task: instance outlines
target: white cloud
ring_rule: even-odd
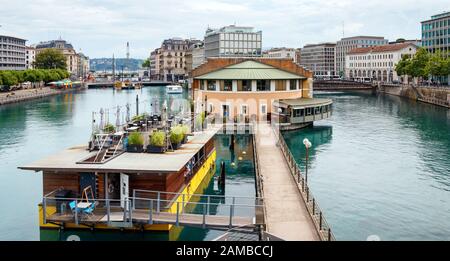
[[[433,0],[433,4],[426,0],[398,0],[394,1],[378,0],[363,1],[355,0],[249,0],[245,1],[231,0],[199,0],[195,1],[173,0],[19,0],[0,0],[0,34],[14,35],[28,39],[29,44],[57,38],[61,36],[91,57],[112,56],[112,52],[119,56],[125,56],[126,41],[130,42],[132,55],[141,58],[148,56],[150,50],[158,47],[163,39],[177,36],[202,38],[207,26],[216,27],[233,24],[253,26],[263,31],[263,45],[267,47],[280,46],[301,47],[305,44],[338,40],[342,35],[342,22],[345,22],[345,35],[381,35],[393,40],[400,37],[407,38],[420,38],[420,21],[428,18],[432,15],[448,10],[448,0]]]

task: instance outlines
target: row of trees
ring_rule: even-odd
[[[9,87],[21,84],[25,82],[29,82],[34,83],[43,82],[47,83],[49,82],[61,80],[70,77],[70,73],[63,69],[35,69],[37,70],[14,71],[0,71],[0,86],[5,86],[8,90]]]
[[[415,55],[412,57],[404,56],[395,67],[397,74],[401,76],[405,76],[405,75],[420,79],[431,79],[434,77],[445,77],[450,75],[450,53],[445,53],[441,52],[431,53],[427,52],[424,48],[419,48]]]

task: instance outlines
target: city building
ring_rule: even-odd
[[[226,26],[219,29],[215,29],[207,28],[204,39],[205,49],[205,58],[214,57],[261,57],[262,53],[262,31],[255,31],[253,27],[247,27],[231,25],[230,26]]]
[[[314,77],[319,78],[332,77],[337,75],[335,69],[335,53],[336,43],[320,43],[318,44],[311,44],[304,46],[301,50],[301,65],[314,72]]]
[[[439,14],[432,16],[430,20],[422,21],[422,46],[430,52],[433,53],[439,50],[443,52],[450,51],[450,11],[445,13]]]
[[[81,79],[85,79],[88,75],[90,70],[90,64],[89,57],[80,52],[78,55],[79,57],[79,76],[83,78]]]
[[[192,70],[199,66],[205,61],[204,50],[204,43],[202,42],[196,42],[192,44],[191,44],[185,55],[186,66],[186,70],[188,77],[191,77]]]
[[[395,66],[402,58],[404,56],[412,57],[416,53],[418,46],[412,43],[400,43],[396,44],[391,44],[380,46],[357,48],[349,51],[346,57],[346,65],[345,74],[346,78],[364,81],[370,81],[374,80],[391,83],[394,82],[401,82],[400,76],[395,72]]]
[[[356,48],[360,48],[384,45],[388,44],[388,40],[384,39],[384,37],[372,36],[355,36],[343,38],[336,43],[336,72],[340,77],[344,76],[344,72],[346,67],[345,64],[345,58],[348,52]]]
[[[440,51],[446,53],[450,51],[450,12],[443,13],[432,16],[430,20],[422,21],[422,45],[428,52],[433,53]],[[434,77],[439,82],[449,84],[450,82],[450,74],[446,77]]]
[[[25,64],[26,69],[34,69],[34,65],[36,53],[36,51],[35,47],[31,46],[26,46],[26,58],[25,56],[26,66]]]
[[[158,80],[159,72],[160,71],[159,67],[160,61],[159,63],[160,53],[160,48],[158,48],[151,52],[150,57],[150,80]]]
[[[25,47],[26,40],[20,38],[8,36],[0,35],[0,70],[26,70],[26,45]]]
[[[301,54],[300,53],[300,49],[296,48],[290,48],[283,47],[279,48],[272,48],[269,50],[263,52],[263,57],[270,58],[288,58],[293,59],[294,63],[300,63],[300,58]]]
[[[151,62],[151,70],[155,74],[151,74],[152,79],[170,82],[176,82],[187,78],[186,64],[186,60],[185,56],[190,47],[195,44],[201,43],[201,41],[193,39],[172,38],[170,39],[164,40],[160,48],[155,49],[151,54],[150,58]]]
[[[273,102],[276,100],[281,100],[305,98],[312,98],[312,73],[297,64],[293,63],[292,59],[248,58],[208,58],[207,62],[193,70],[193,96],[197,106],[196,111],[206,109],[208,113],[230,120],[240,118],[266,119],[273,111]],[[207,102],[206,108],[200,106],[206,98]]]
[[[66,58],[67,70],[73,77],[81,77],[79,69],[80,69],[79,62],[80,64],[80,58],[79,56],[71,44],[64,40],[60,39],[58,40],[53,40],[45,42],[42,42],[36,45],[36,55],[37,55],[44,50],[49,49],[56,49],[61,51]]]

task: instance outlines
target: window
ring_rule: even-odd
[[[312,108],[307,108],[306,111],[306,116],[308,116],[312,115]]]
[[[241,114],[246,115],[248,115],[248,105],[242,105],[241,108]]]
[[[216,89],[216,81],[214,80],[208,80],[207,83],[207,90],[211,91],[215,91]]]
[[[275,83],[275,87],[276,91],[286,91],[286,81],[282,80],[276,80]]]
[[[232,91],[232,80],[223,80],[225,81],[221,81],[221,91]]]
[[[304,109],[294,109],[293,112],[293,117],[303,117],[304,115]]]
[[[257,91],[270,91],[270,80],[257,80]]]
[[[290,80],[290,90],[297,90],[297,80]]]
[[[252,90],[251,83],[252,85],[252,81],[250,80],[241,80],[243,81],[238,81],[238,91],[243,91],[248,92]]]

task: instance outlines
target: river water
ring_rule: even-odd
[[[393,96],[376,95],[357,93],[326,93],[315,96],[332,98],[334,102],[334,113],[331,119],[318,122],[312,128],[284,133],[287,144],[304,171],[305,164],[305,151],[302,141],[306,136],[312,143],[308,176],[308,182],[338,240],[365,240],[370,239],[393,240],[450,240],[450,110]]]
[[[284,134],[293,153],[303,169],[305,152],[301,144],[303,138],[308,137],[313,144],[310,155],[309,178],[310,186],[337,238],[341,240],[365,240],[370,236],[384,240],[450,240],[450,110],[391,96],[377,96],[359,93],[328,93],[320,95],[334,99],[334,113],[331,119],[319,122],[313,127]],[[157,97],[161,101],[187,97],[187,93],[177,96],[166,96],[164,87],[151,87],[136,91],[114,91],[110,89],[89,90],[0,107],[0,222],[0,240],[64,240],[75,232],[65,231],[38,230],[37,204],[42,198],[42,174],[16,168],[74,145],[85,144],[90,136],[92,111],[135,102],[138,93],[141,101]],[[216,147],[218,152],[217,167],[223,159],[227,169],[226,195],[255,196],[251,141],[250,136],[238,136],[234,154],[229,149],[230,137],[219,134],[216,138]],[[220,235],[220,231],[185,228],[174,232],[173,236],[151,233],[118,233],[79,231],[75,233],[83,240],[123,240],[127,239],[158,240],[178,239],[185,240],[210,240]],[[219,194],[215,177],[205,182],[204,194]]]
[[[110,108],[110,122],[115,123],[113,107],[136,103],[136,95],[139,95],[140,106],[139,112],[150,111],[150,103],[156,99],[161,106],[166,99],[170,109],[178,110],[181,104],[176,100],[188,98],[188,93],[166,96],[165,87],[151,87],[140,90],[129,90],[115,91],[111,89],[94,89],[15,104],[0,106],[0,207],[0,240],[65,240],[69,237],[74,235],[83,240],[211,240],[221,235],[223,231],[208,230],[189,228],[177,228],[169,234],[165,233],[124,233],[106,232],[41,230],[38,226],[38,204],[42,198],[42,174],[19,170],[17,166],[22,166],[75,145],[87,144],[91,133],[92,112],[99,112],[100,108]],[[217,150],[217,167],[224,160],[228,175],[225,192],[218,190],[217,179],[213,176],[205,182],[201,189],[204,194],[213,194],[255,197],[255,192],[251,142],[250,136],[243,135],[237,136],[234,153],[229,149],[230,137],[223,135],[217,135],[215,142]],[[228,209],[219,207],[213,211],[221,214]],[[135,107],[131,105],[131,115],[135,113]],[[216,168],[217,175],[221,169]]]

